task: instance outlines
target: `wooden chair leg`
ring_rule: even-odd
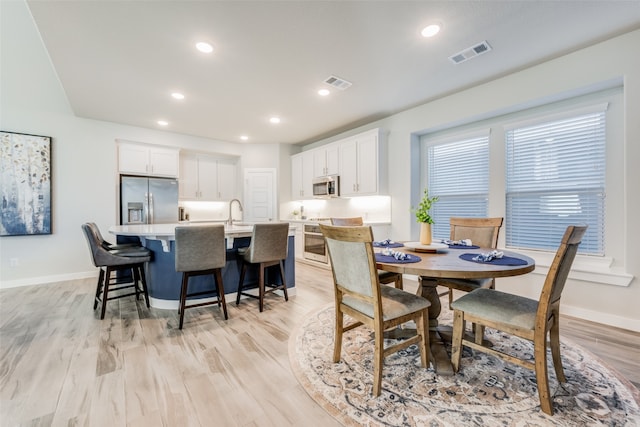
[[[179,323],[179,329],[183,329],[183,325],[186,303],[186,297],[188,289],[188,284],[189,276],[188,272],[183,272],[181,288],[179,307],[179,316],[180,314]]]
[[[421,363],[422,368],[428,368],[430,363],[431,358],[430,353],[429,332],[427,320],[428,314],[424,311],[417,320],[416,318],[416,324],[417,332],[421,337],[420,343]]]
[[[456,373],[459,371],[462,353],[462,340],[464,333],[465,326],[464,317],[464,313],[458,310],[454,310],[453,330],[452,343],[452,350],[451,360],[454,373]]]
[[[560,348],[560,343],[559,324],[557,314],[554,314],[552,321],[553,322],[550,331],[550,344],[553,362],[557,380],[561,383],[565,383],[566,379],[563,368],[561,359]]]
[[[214,275],[218,297],[218,305],[222,307],[224,315],[225,320],[227,320],[228,316],[225,297],[224,289],[222,279],[221,269],[216,269]]]
[[[546,335],[538,334],[534,340],[534,348],[535,370],[537,386],[541,408],[543,412],[549,415],[553,415],[553,410],[551,398],[548,381],[548,376],[546,354]]]
[[[333,363],[339,363],[341,356],[341,350],[343,334],[343,313],[336,306],[335,317],[335,325],[334,344]]]
[[[372,392],[373,396],[379,396],[381,393],[381,389],[382,375],[384,356],[384,331],[380,328],[375,327],[375,338],[374,361],[374,377],[373,390]]]
[[[395,288],[402,290],[403,290],[403,276],[402,274],[398,274],[396,277],[395,284]]]

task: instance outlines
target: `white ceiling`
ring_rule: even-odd
[[[594,43],[640,27],[640,0],[558,1],[119,1],[29,0],[29,7],[76,116],[157,129],[157,119],[168,120],[167,131],[238,143],[243,133],[254,143],[304,143],[324,138],[425,102],[550,59]],[[456,66],[447,58],[486,39],[493,50]],[[331,74],[353,82],[353,87],[322,98],[316,93]],[[420,37],[421,28],[435,20],[444,24],[440,34],[430,40]],[[215,52],[208,56],[195,51],[194,43],[205,39],[214,45]],[[185,93],[184,101],[175,101],[169,96],[173,90]],[[283,121],[278,125],[268,123],[270,115],[279,115]]]

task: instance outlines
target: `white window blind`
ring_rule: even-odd
[[[604,255],[604,213],[605,181],[605,127],[606,113],[602,107],[598,111],[550,120],[511,129],[506,131],[506,246],[516,248],[547,250],[556,250],[567,225],[585,224],[589,227],[578,250],[583,254]]]
[[[489,176],[489,132],[487,131],[480,136],[464,137],[460,139],[428,146],[428,187],[430,196],[438,196],[439,200],[432,206],[431,213],[434,220],[433,231],[434,238],[441,239],[449,238],[449,218],[453,216],[462,217],[486,217],[488,210]]]

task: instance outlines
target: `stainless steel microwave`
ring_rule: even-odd
[[[313,183],[313,196],[319,198],[323,198],[340,197],[340,180],[338,175],[330,175],[328,176],[314,178]]]

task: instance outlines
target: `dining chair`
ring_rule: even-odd
[[[242,263],[236,300],[236,306],[240,303],[241,295],[259,299],[259,311],[263,312],[265,295],[279,290],[283,291],[285,301],[288,301],[288,296],[285,277],[284,262],[287,256],[288,246],[289,223],[282,222],[278,223],[271,223],[255,224],[252,233],[250,246],[238,249],[238,255]],[[258,271],[258,295],[246,292],[243,288],[247,270],[251,265],[257,265]],[[273,266],[278,266],[281,284],[266,284],[266,269]]]
[[[451,361],[455,372],[459,372],[463,345],[479,351],[485,352],[534,371],[536,376],[539,397],[542,411],[553,416],[552,402],[549,388],[547,366],[547,334],[549,334],[551,353],[556,376],[559,382],[566,382],[561,360],[559,334],[560,299],[567,278],[582,238],[586,231],[587,226],[568,226],[548,272],[538,300],[532,299],[487,288],[479,288],[465,295],[453,302],[454,318]],[[476,329],[475,340],[465,339],[464,332],[466,320],[533,342],[534,362],[516,357],[483,342],[479,329]]]
[[[175,228],[175,270],[182,273],[182,278],[179,305],[179,329],[183,328],[185,310],[193,308],[216,304],[223,309],[225,321],[228,317],[222,275],[221,271],[226,265],[225,227],[221,224],[216,225],[188,226],[179,226]],[[189,293],[188,289],[190,277],[212,275],[214,288]],[[187,305],[187,298],[209,296],[214,293],[217,295],[215,299],[209,298]]]
[[[417,343],[421,356],[421,367],[428,368],[430,360],[429,345],[428,314],[429,301],[422,297],[394,287],[380,286],[373,247],[373,234],[370,226],[357,226],[351,227],[320,224],[320,228],[326,240],[331,261],[335,295],[335,334],[333,360],[335,364],[340,362],[343,333],[363,325],[374,331],[374,365],[372,394],[379,397],[381,390],[383,362],[385,357]],[[409,321],[415,321],[418,334],[385,348],[383,332],[387,329],[396,327]],[[356,321],[347,325],[343,324],[345,314]]]
[[[500,229],[503,223],[503,217],[487,218],[450,217],[450,240],[454,241],[466,239],[470,239],[473,245],[493,249],[497,247],[498,238]],[[469,292],[478,288],[495,288],[495,278],[475,279],[461,279],[441,278],[436,280],[439,286],[443,286],[447,288],[449,304],[449,308],[452,309],[453,293],[454,290]]]
[[[149,250],[143,247],[114,250],[106,250],[90,223],[84,223],[81,227],[89,246],[92,261],[95,267],[99,268],[99,274],[94,301],[93,310],[97,308],[98,304],[102,303],[100,319],[104,319],[108,301],[134,295],[138,301],[140,295],[144,296],[147,307],[150,307],[148,292],[145,274],[145,264],[151,260],[151,254]],[[112,277],[112,274],[117,272],[129,273],[132,278],[116,275]],[[133,289],[133,292],[121,293],[127,289]]]
[[[394,286],[399,289],[403,289],[403,275],[399,273],[390,272],[382,270],[378,270],[379,282],[382,284],[387,284],[394,283]],[[347,217],[345,218],[330,218],[332,225],[337,226],[363,226],[364,224],[362,217]]]

